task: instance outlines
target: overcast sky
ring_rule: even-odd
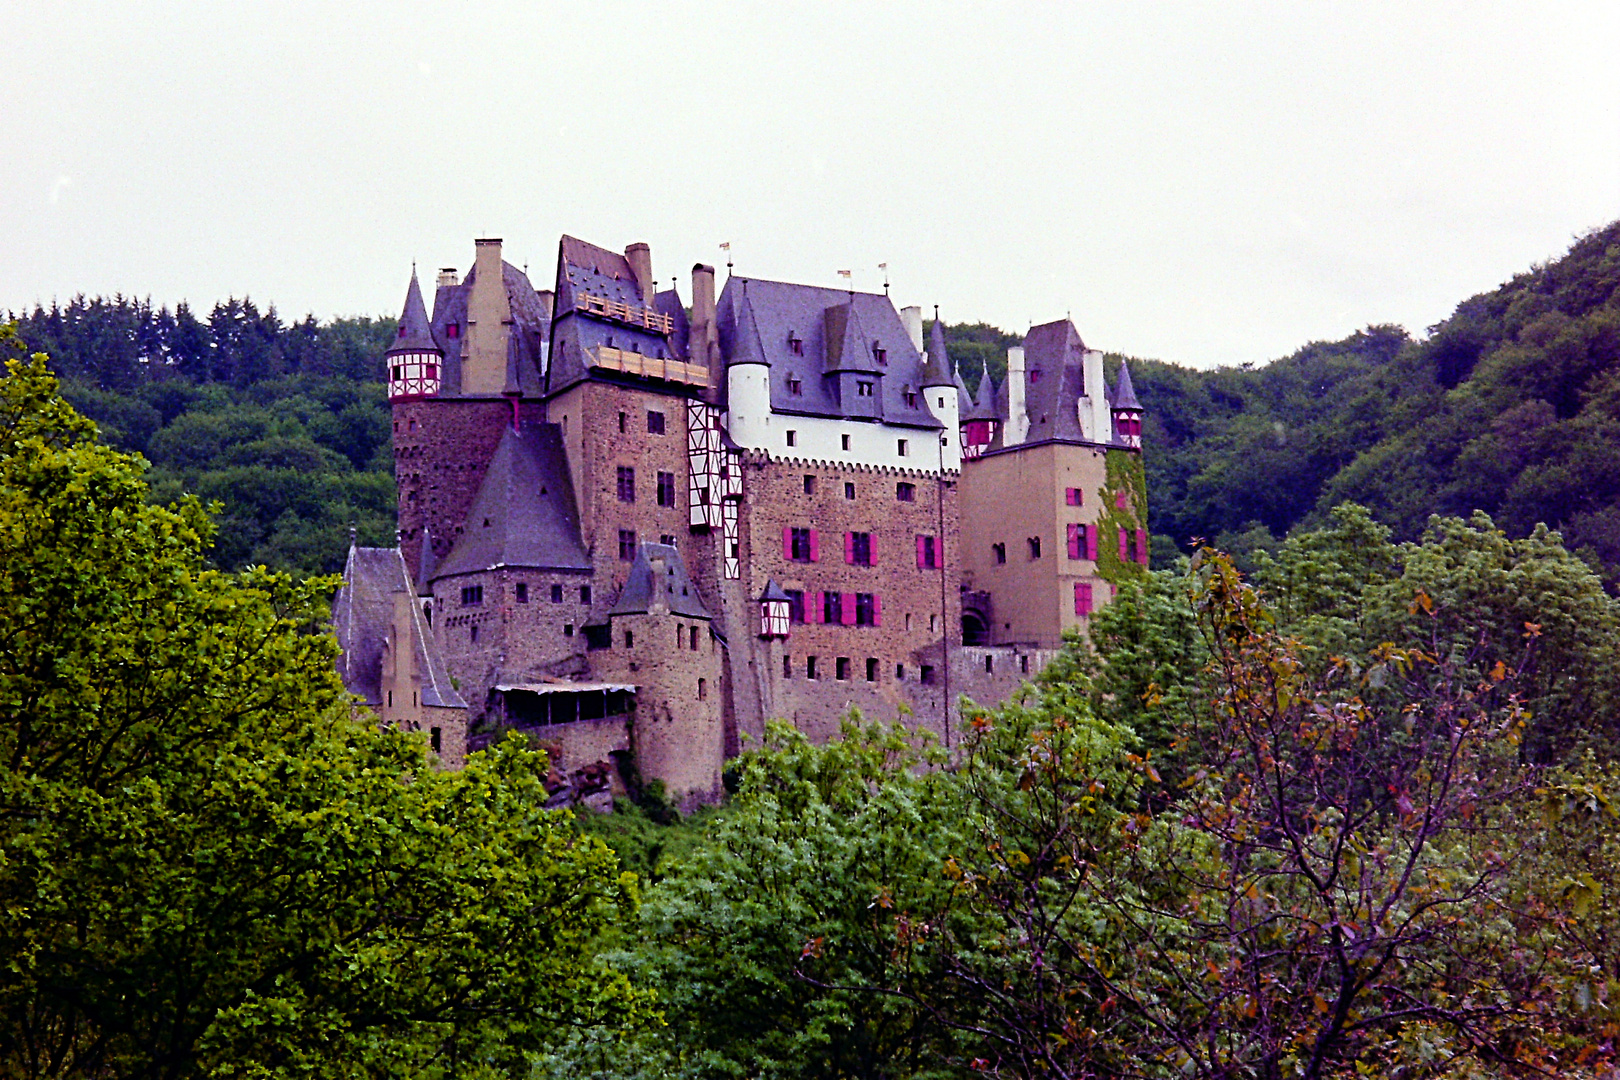
[[[684,297],[694,261],[724,263],[718,244],[730,240],[738,274],[829,284],[852,268],[857,288],[878,289],[886,261],[897,303],[939,304],[948,321],[985,320],[1013,330],[1070,314],[1091,346],[1197,365],[1264,361],[1379,321],[1423,330],[1465,299],[1567,249],[1575,235],[1620,216],[1620,3],[890,4],[195,4],[13,6],[1,100],[9,153],[0,175],[0,308],[114,291],[205,308],[234,293],[288,315],[397,314],[411,267],[469,266],[475,236],[503,236],[507,257],[549,288],[561,232],[614,248],[645,239],[661,281],[679,273]]]

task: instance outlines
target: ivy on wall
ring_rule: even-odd
[[[1138,562],[1121,560],[1118,553],[1117,539],[1120,529],[1127,529],[1134,545],[1137,530],[1145,530],[1147,518],[1145,469],[1140,454],[1122,449],[1108,449],[1105,456],[1106,478],[1101,494],[1101,514],[1094,525],[1098,530],[1096,570],[1097,576],[1115,586],[1145,574],[1147,568]],[[1120,492],[1126,493],[1123,508],[1118,505]]]

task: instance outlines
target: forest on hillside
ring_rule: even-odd
[[[1485,513],[1516,537],[1546,522],[1614,588],[1620,585],[1620,234],[1619,221],[1579,238],[1567,254],[1470,299],[1419,338],[1396,326],[1371,326],[1337,342],[1315,342],[1264,366],[1202,370],[1148,359],[1131,359],[1134,383],[1147,411],[1144,442],[1155,558],[1161,565],[1201,537],[1234,552],[1245,567],[1297,527],[1320,525],[1341,501],[1362,503],[1403,541],[1419,537],[1431,514]],[[171,312],[136,299],[81,297],[14,315],[25,347],[49,353],[68,399],[99,424],[108,443],[150,460],[153,497],[166,501],[190,491],[223,506],[215,558],[224,567],[253,563],[306,572],[339,569],[351,526],[369,543],[387,543],[395,527],[392,464],[381,357],[395,322],[387,318],[287,321],[245,299],[221,301],[201,319],[184,303]],[[1006,348],[1020,336],[982,323],[948,325],[948,348],[972,389],[986,371],[1003,378]],[[1124,357],[1108,356],[1110,380]]]

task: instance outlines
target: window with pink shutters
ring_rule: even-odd
[[[844,534],[844,546],[846,565],[853,565],[855,561],[854,544],[854,536],[853,532],[846,531]]]
[[[1125,509],[1128,504],[1128,493],[1124,490],[1120,490],[1115,493],[1115,505],[1116,509]]]
[[[1084,533],[1086,545],[1086,558],[1095,563],[1098,558],[1098,539],[1101,527],[1093,525],[1085,528]]]
[[[1067,525],[1067,547],[1068,557],[1073,560],[1080,560],[1083,556],[1083,526],[1071,523]]]
[[[1078,506],[1083,505],[1083,499],[1082,490],[1078,488],[1066,488],[1066,504],[1072,506]]]
[[[1077,582],[1074,586],[1074,609],[1077,616],[1089,616],[1092,610],[1092,584],[1085,582]]]
[[[873,626],[881,626],[881,596],[878,594],[873,594]]]
[[[1129,553],[1128,549],[1129,541],[1129,531],[1122,527],[1119,529],[1118,544],[1118,556],[1121,561],[1129,561]]]
[[[856,621],[856,595],[852,593],[844,593],[841,597],[842,608],[840,618],[841,625],[854,625]]]
[[[807,592],[807,602],[811,623],[820,624],[825,622],[825,614],[823,593],[818,590]]]
[[[785,561],[793,561],[792,527],[784,526],[783,531],[783,557]]]
[[[1149,561],[1149,548],[1148,537],[1145,530],[1138,529],[1136,533],[1137,554],[1138,562],[1143,565],[1147,565]]]
[[[809,561],[815,562],[819,561],[819,543],[818,530],[812,528],[808,530],[809,538]]]

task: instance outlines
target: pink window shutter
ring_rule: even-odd
[[[1127,508],[1128,494],[1125,490],[1120,490],[1115,493],[1115,505],[1116,509],[1123,509]]]
[[[809,561],[814,562],[819,561],[819,539],[818,530],[811,528],[809,531]]]
[[[846,592],[841,595],[841,603],[840,624],[845,625],[854,625],[856,620],[855,610],[856,606],[855,594],[851,592]]]
[[[1075,560],[1082,558],[1081,526],[1072,523],[1067,525],[1067,540],[1068,558]]]
[[[1139,563],[1143,565],[1147,565],[1149,561],[1149,546],[1147,533],[1142,529],[1138,529],[1136,533],[1137,553]]]
[[[927,569],[927,563],[925,545],[926,537],[920,534],[915,537],[916,541],[916,561],[918,569]]]
[[[844,549],[846,564],[853,565],[855,560],[854,549],[853,532],[847,531],[844,534]]]
[[[877,594],[873,594],[873,626],[881,626],[881,596]]]
[[[1118,556],[1121,561],[1128,561],[1129,553],[1128,549],[1129,541],[1129,531],[1122,526],[1119,530],[1118,549]]]
[[[878,537],[874,532],[869,538],[868,565],[876,566],[878,562]]]
[[[785,561],[792,561],[793,557],[792,540],[792,527],[783,527],[783,557]]]
[[[1091,561],[1096,562],[1098,558],[1098,542],[1099,528],[1095,525],[1090,526],[1084,526],[1087,552],[1087,558]]]
[[[1085,582],[1077,582],[1074,586],[1075,615],[1080,616],[1089,616],[1092,609],[1092,584]]]

